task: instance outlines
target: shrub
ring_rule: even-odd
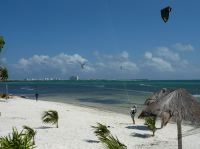
[[[57,129],[58,127],[58,118],[59,120],[58,112],[54,110],[50,110],[48,111],[44,111],[42,117],[43,124],[44,123],[56,124]]]
[[[2,94],[0,94],[0,97],[6,99],[8,98],[8,95],[4,93]]]
[[[32,128],[28,126],[24,125],[23,128],[24,129],[27,136],[33,140],[33,144],[35,144],[35,136],[37,132],[38,131],[36,131]]]
[[[17,132],[19,131],[15,128],[14,127],[12,133],[7,136],[1,137],[0,138],[0,149],[31,149],[35,148],[35,146],[32,140],[32,138],[28,137],[26,133],[24,133],[23,129],[21,132]]]
[[[100,140],[104,145],[107,149],[127,149],[126,145],[125,145],[119,141],[117,137],[116,138],[111,135],[108,136],[108,137],[100,139]]]
[[[150,130],[153,132],[153,137],[155,134],[156,128],[155,123],[156,121],[154,117],[146,117],[145,119],[145,123],[149,129]]]
[[[100,123],[97,123],[97,126],[93,126],[91,127],[95,129],[95,131],[94,132],[97,137],[107,137],[110,133],[110,131],[106,128],[108,127]]]
[[[127,149],[127,147],[119,141],[117,137],[116,138],[111,135],[109,129],[108,131],[107,126],[103,125],[104,124],[97,123],[97,126],[93,126],[91,127],[95,129],[94,134],[95,132],[95,134],[101,142],[102,143],[103,143],[106,148],[109,149]]]

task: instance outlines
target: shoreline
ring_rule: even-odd
[[[80,106],[57,102],[39,100],[38,102],[28,99],[15,98],[13,99],[9,99],[5,102],[0,102],[0,111],[2,114],[0,118],[0,136],[5,136],[12,131],[12,127],[16,127],[18,130],[22,130],[22,126],[25,125],[31,126],[33,128],[37,131],[36,138],[36,149],[62,149],[66,148],[73,149],[102,149],[103,147],[102,143],[97,143],[98,140],[93,131],[94,131],[90,126],[96,126],[97,121],[110,127],[108,128],[114,136],[117,136],[120,141],[126,145],[127,145],[128,149],[134,148],[135,149],[146,149],[150,148],[157,149],[163,148],[164,149],[172,149],[177,148],[177,143],[176,124],[169,123],[167,126],[162,129],[156,131],[155,138],[151,136],[152,132],[150,131],[143,125],[144,121],[142,120],[136,119],[136,125],[132,125],[132,121],[130,116],[123,114],[117,113],[110,111],[100,111],[102,110],[86,107],[82,107]],[[183,137],[183,149],[189,148],[198,149],[200,145],[199,139],[200,137],[199,130],[187,125],[183,125],[183,133],[186,137]],[[59,128],[55,128],[55,126],[43,124],[41,120],[41,113],[45,110],[50,110],[48,109],[57,110],[60,118],[59,121]],[[157,127],[159,127],[161,123],[157,122]],[[191,145],[191,141],[195,142]],[[194,130],[189,132],[188,130]],[[189,134],[191,133],[194,135]]]
[[[133,103],[129,102],[131,103],[126,103],[126,105],[116,104],[108,104],[87,102],[78,102],[75,100],[58,100],[57,102],[55,98],[47,97],[42,97],[37,100],[42,101],[54,102],[58,103],[69,104],[71,105],[83,107],[95,109],[102,111],[111,112],[122,114],[124,114],[130,116],[130,111],[131,107],[135,104],[137,105],[138,109],[137,109],[138,111],[136,115],[138,115],[139,111],[140,113],[143,107],[143,104]],[[31,98],[31,100],[36,100],[33,98]],[[127,104],[129,104],[131,105],[127,107]],[[29,99],[30,99],[30,98],[26,98]]]
[[[84,108],[93,110],[101,112],[117,114],[121,114],[126,116],[131,117],[129,112],[131,111],[123,112],[120,110],[118,110],[108,109],[108,107],[104,108],[104,107],[88,105],[82,104],[77,102],[76,104],[76,102],[72,103],[73,102],[66,102],[50,100],[41,100],[41,99],[36,102],[35,99],[29,98],[25,96],[10,95],[12,96],[7,99],[5,99],[1,98],[0,97],[0,102],[2,102],[2,99],[4,100],[3,101],[9,100],[9,99],[13,100],[18,99],[23,99],[32,101],[37,103],[38,102],[40,101],[48,103],[60,104],[62,106],[66,105],[67,106],[71,106],[69,105],[76,107]],[[139,114],[142,110],[142,108],[138,108],[140,109],[137,109],[137,113],[136,114],[135,119],[142,120],[144,119],[138,119],[138,116]],[[191,124],[192,123],[182,122],[182,125],[194,127],[196,126]],[[167,123],[174,124],[175,124],[177,123],[171,120]],[[158,118],[157,119],[160,123],[160,118]]]

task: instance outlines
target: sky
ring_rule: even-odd
[[[61,0],[57,1],[53,0],[1,0],[1,5],[0,14],[1,18],[0,23],[0,36],[3,36],[6,43],[0,57],[1,65],[6,66],[9,71],[9,79],[20,79],[31,78],[40,79],[45,77],[67,79],[73,75],[77,75],[82,79],[152,79],[156,80],[165,79],[200,79],[200,66],[199,61],[200,51],[200,21],[199,17],[200,11],[199,7],[200,5],[200,0],[96,0]],[[167,6],[172,6],[172,11],[168,22],[164,23],[160,16],[160,10]],[[83,63],[85,64],[83,70],[81,66]]]

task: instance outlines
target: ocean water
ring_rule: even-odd
[[[162,88],[174,88],[172,89],[181,88],[185,88],[200,101],[200,80],[167,80],[163,81],[151,80],[144,80],[122,81],[95,80],[81,80],[79,81],[25,81],[1,82],[0,85],[0,93],[6,93],[6,84],[8,89],[9,94],[24,96],[34,100],[35,98],[35,93],[38,92],[39,94],[39,100],[43,100],[60,102],[74,104],[84,106],[92,107],[105,110],[109,110],[128,114],[130,108],[133,104],[137,104],[139,108],[142,108],[144,102],[152,93],[161,89]]]

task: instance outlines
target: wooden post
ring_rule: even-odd
[[[181,120],[177,120],[177,130],[178,144],[178,149],[182,149],[182,131],[181,124]]]

